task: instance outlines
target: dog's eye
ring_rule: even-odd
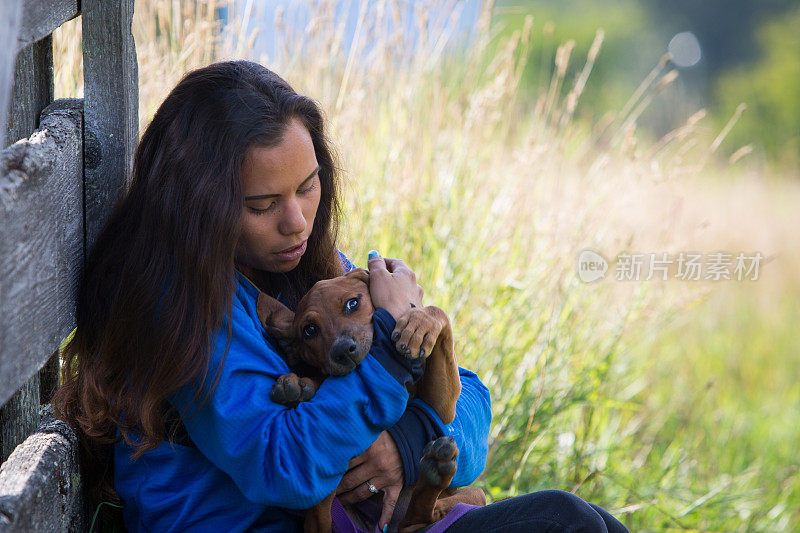
[[[351,298],[345,303],[344,310],[345,313],[351,313],[358,309],[360,302],[358,298]]]
[[[317,336],[319,332],[319,328],[313,324],[308,324],[303,327],[302,333],[304,338],[311,339]]]

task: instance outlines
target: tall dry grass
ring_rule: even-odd
[[[798,443],[790,419],[774,413],[774,437],[739,429],[723,440],[713,432],[745,415],[749,424],[762,415],[751,403],[781,401],[770,395],[770,387],[787,402],[786,413],[800,414],[800,394],[780,373],[763,372],[751,382],[735,378],[723,340],[731,335],[766,358],[775,357],[767,341],[753,344],[748,336],[781,339],[774,369],[793,368],[797,345],[785,327],[766,334],[748,298],[730,296],[732,283],[580,282],[574,273],[578,252],[589,247],[612,259],[620,252],[759,251],[773,258],[760,281],[733,290],[797,289],[796,187],[768,179],[747,165],[746,147],[725,163],[714,155],[726,132],[708,131],[700,110],[680,128],[654,141],[637,131],[637,120],[677,75],[666,58],[658,58],[624,108],[588,124],[574,118],[604,36],[599,30],[587,57],[573,57],[569,41],[553,52],[554,74],[535,94],[524,93],[520,84],[527,59],[548,27],[528,17],[522,29],[501,40],[493,20],[493,2],[486,2],[468,42],[455,30],[462,3],[451,1],[431,12],[423,2],[384,1],[360,2],[350,48],[342,12],[351,4],[333,0],[315,1],[291,14],[279,9],[272,27],[253,28],[255,19],[227,4],[231,25],[223,29],[213,18],[219,2],[138,1],[134,24],[138,53],[142,126],[183,72],[219,59],[244,57],[258,60],[322,103],[347,176],[346,223],[341,249],[362,266],[369,248],[407,260],[426,289],[426,300],[447,310],[453,320],[460,364],[476,371],[493,393],[493,420],[487,469],[478,482],[494,498],[548,488],[568,489],[615,512],[632,530],[689,529],[775,531],[800,527],[800,486],[796,459],[781,446],[786,441]],[[80,93],[79,32],[73,24],[56,36],[57,92]],[[252,57],[253,30],[275,34],[275,57]],[[776,307],[765,290],[762,310],[779,322],[800,314],[790,303]],[[715,389],[705,388],[713,375],[724,383]],[[758,441],[772,455],[758,458]],[[287,24],[308,13],[304,25]]]

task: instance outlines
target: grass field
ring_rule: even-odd
[[[565,488],[612,511],[633,531],[791,531],[800,530],[800,386],[797,379],[800,362],[800,261],[797,170],[767,173],[742,150],[726,161],[716,151],[725,137],[705,127],[702,110],[665,138],[655,140],[636,130],[636,120],[677,74],[658,58],[627,106],[587,124],[573,119],[603,36],[600,31],[587,57],[573,58],[568,42],[556,52],[554,77],[536,93],[521,93],[519,83],[526,55],[535,52],[541,25],[529,20],[523,29],[502,42],[493,37],[489,4],[469,45],[451,47],[448,20],[416,20],[423,38],[411,44],[385,24],[395,16],[392,2],[374,2],[360,15],[353,52],[342,50],[335,2],[320,2],[306,28],[266,27],[283,45],[276,58],[256,58],[285,77],[299,91],[317,98],[327,113],[347,181],[342,249],[361,267],[370,248],[408,261],[426,291],[426,301],[444,308],[454,321],[460,363],[478,373],[493,393],[493,420],[488,468],[478,482],[494,499],[547,488]],[[250,57],[247,38],[229,39],[241,24],[220,33],[213,23],[213,3],[138,1],[134,30],[139,54],[142,125],[184,71],[224,57]],[[604,281],[585,285],[576,275],[577,256],[584,249],[594,249],[610,260],[624,252],[760,252],[768,258],[757,281],[615,281],[612,269]],[[80,93],[76,27],[66,27],[56,39],[57,77],[62,94]],[[567,64],[580,64],[578,78],[566,78]]]

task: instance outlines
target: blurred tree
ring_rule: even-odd
[[[682,31],[691,31],[697,36],[700,42],[709,76],[714,77],[722,70],[739,64],[757,59],[762,53],[755,44],[756,31],[764,21],[797,5],[798,0],[646,0],[646,4],[652,17],[652,24],[656,31],[669,36]]]
[[[791,164],[800,160],[799,124],[800,86],[798,39],[800,24],[797,0],[509,0],[497,0],[498,30],[507,33],[522,27],[525,15],[534,15],[534,50],[526,66],[525,79],[533,95],[547,87],[552,71],[556,46],[571,39],[576,43],[562,90],[567,91],[571,80],[580,68],[597,29],[605,29],[605,40],[576,116],[596,116],[608,110],[619,110],[638,84],[666,50],[670,39],[679,32],[689,31],[697,36],[703,56],[697,65],[680,69],[680,78],[658,98],[641,118],[640,125],[658,135],[681,124],[700,107],[707,108],[718,130],[726,123],[741,101],[750,107],[722,149],[729,154],[745,143],[763,147],[770,159],[779,158]],[[549,20],[551,32],[544,31]]]
[[[749,106],[739,123],[730,136],[734,146],[753,142],[763,146],[769,154],[786,164],[797,168],[800,159],[800,5],[791,12],[764,23],[755,32],[756,50],[758,59],[726,71],[717,78],[714,88],[720,111],[730,114],[741,101]]]
[[[800,8],[796,0],[647,0],[652,26],[667,37],[682,31],[692,31],[700,41],[703,57],[699,67],[682,70],[681,75],[690,92],[694,92],[709,110],[719,128],[726,122],[740,103],[748,104],[749,109],[730,134],[727,144],[729,153],[744,144],[753,144],[764,149],[770,159],[795,166],[800,160],[800,39]]]

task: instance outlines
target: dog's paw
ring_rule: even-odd
[[[430,355],[442,329],[443,325],[441,315],[442,311],[434,307],[424,307],[420,308],[413,308],[398,319],[392,335],[392,339],[398,352],[408,358],[423,358]]]
[[[423,455],[420,461],[420,482],[424,482],[432,486],[443,489],[447,487],[451,482],[456,470],[456,460],[458,456],[458,449],[452,437],[441,437],[428,443],[423,450]]]
[[[315,391],[313,384],[308,378],[300,378],[296,374],[293,373],[281,376],[277,379],[270,392],[270,398],[273,402],[290,407],[294,407],[301,402],[307,401],[314,397]]]

